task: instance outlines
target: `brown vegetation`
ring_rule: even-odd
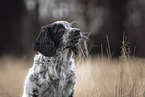
[[[139,59],[132,57],[130,57],[130,53],[129,47],[126,40],[123,37],[122,48],[122,55],[119,60],[112,60],[111,55],[111,50],[109,50],[109,39],[108,42],[108,58],[104,58],[103,55],[103,51],[102,53],[102,57],[93,57],[95,58],[88,57],[88,52],[86,52],[87,58],[82,58],[81,54],[76,62],[77,72],[77,81],[75,87],[74,97],[145,97],[145,59]],[[29,60],[25,58],[18,58],[18,59],[11,57],[6,56],[0,59],[0,97],[18,97],[22,96],[23,88],[24,81],[28,71],[28,69],[32,66],[33,60],[31,57]],[[86,47],[87,47],[85,44],[85,51],[88,51]],[[85,56],[84,52],[82,55]]]
[[[123,61],[108,61],[108,59],[104,59],[94,58],[93,59],[89,59],[85,61],[80,60],[76,62],[77,64],[77,82],[75,86],[75,88],[74,97],[122,97],[145,97],[145,60],[143,59],[135,59]],[[0,59],[0,97],[19,97],[22,95],[23,87],[24,80],[29,68],[32,64],[32,60],[27,60],[23,58],[19,59],[18,59],[7,57]]]

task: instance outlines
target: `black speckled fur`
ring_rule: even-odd
[[[34,50],[38,52],[39,53],[35,55],[33,65],[31,69],[30,69],[25,81],[24,85],[24,89],[23,96],[21,97],[73,97],[74,89],[73,90],[76,80],[76,70],[74,61],[73,56],[73,54],[77,55],[78,53],[78,43],[81,36],[80,32],[78,28],[73,28],[68,22],[64,21],[58,21],[51,24],[45,26],[41,29],[40,33],[35,41],[34,40],[33,46]]]

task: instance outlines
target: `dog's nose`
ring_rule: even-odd
[[[80,30],[78,29],[74,29],[72,32],[73,35],[76,36],[82,36],[80,34]]]

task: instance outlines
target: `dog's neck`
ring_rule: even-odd
[[[68,62],[72,59],[73,55],[73,54],[72,50],[68,49],[65,50],[61,52],[60,51],[56,52],[56,54],[55,55],[51,57],[45,56],[43,54],[39,53],[36,55],[35,56],[34,60],[34,64],[40,64],[41,62],[45,62],[56,61],[60,60],[64,62],[62,63],[66,62],[64,61]]]
[[[75,71],[74,67],[75,69],[74,64],[74,59],[72,57],[73,55],[72,54],[73,52],[69,50],[65,50],[67,51],[61,53],[59,56],[47,57],[43,55],[40,53],[37,54],[34,59],[33,66],[35,69],[35,66],[40,67],[42,68],[40,70],[34,70],[36,74],[38,71],[40,72],[44,70],[42,69],[50,69],[48,70],[49,72],[49,76],[53,76],[55,78],[66,79],[66,74],[65,76],[66,71],[70,70],[68,69],[74,69]]]

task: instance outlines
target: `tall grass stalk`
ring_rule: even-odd
[[[101,50],[102,54],[101,58],[95,58],[97,57],[91,58],[89,55],[88,49],[87,48],[87,44],[84,42],[85,47],[80,49],[82,54],[76,59],[77,75],[77,80],[74,89],[74,97],[145,97],[145,59],[139,59],[130,57],[129,50],[127,47],[129,47],[127,43],[126,42],[125,38],[123,38],[122,45],[122,56],[120,60],[119,61],[113,60],[111,61],[106,58],[103,57],[103,47],[101,44]],[[32,60],[34,59],[29,59],[30,61],[24,58],[19,58],[19,59],[7,56],[0,59],[0,97],[18,97],[22,96],[23,86],[26,75],[29,69],[32,65]],[[111,52],[109,42],[109,38],[107,38],[108,43],[108,47],[107,49],[109,57],[110,59],[111,57]]]

